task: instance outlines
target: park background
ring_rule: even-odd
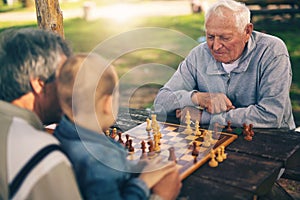
[[[197,41],[202,41],[205,34],[203,26],[204,22],[204,13],[191,13],[190,0],[170,0],[166,1],[150,0],[96,0],[88,2],[84,0],[60,0],[60,7],[63,12],[64,22],[64,31],[65,39],[69,42],[75,53],[82,52],[89,52],[102,42],[112,37],[138,28],[153,27],[165,28],[177,31],[186,35]],[[293,75],[293,80],[290,93],[296,125],[300,127],[300,15],[298,14],[292,18],[288,15],[266,16],[256,16],[251,20],[254,24],[255,30],[261,31],[280,37],[286,44],[289,52],[292,65]],[[173,53],[159,49],[138,49],[138,50],[127,53],[117,58],[113,63],[120,78],[134,68],[141,65],[153,63],[171,67],[175,70],[184,58]],[[36,12],[33,0],[0,0],[0,32],[11,27],[21,28],[22,27],[37,27]],[[126,96],[127,102],[121,102],[121,106],[127,106],[131,108],[142,109],[152,108],[153,101],[159,89],[163,85],[157,84],[134,85],[136,81],[132,80],[128,85],[124,85],[121,89],[121,95]],[[281,183],[290,194],[296,199],[300,199],[300,184],[297,182],[283,180]],[[145,76],[156,77],[158,74],[146,74],[142,71],[138,71],[134,79],[143,79]],[[89,7],[89,15],[85,12]],[[131,87],[137,88],[132,92]]]
[[[165,28],[178,31],[196,40],[201,39],[205,34],[203,26],[204,20],[204,13],[191,13],[190,4],[189,0],[170,1],[130,0],[96,0],[92,1],[76,0],[61,0],[60,5],[64,18],[64,30],[65,38],[72,47],[75,53],[80,52],[90,52],[103,41],[114,36],[137,28],[150,27],[156,27]],[[266,16],[257,16],[253,17],[252,21],[256,30],[271,34],[280,37],[286,44],[289,52],[292,65],[293,75],[293,80],[290,92],[295,119],[297,126],[300,126],[300,18],[299,14],[292,18],[288,15]],[[141,49],[123,55],[115,60],[113,63],[120,77],[135,67],[147,63],[157,63],[168,66],[176,69],[183,58],[173,53],[157,49]],[[11,27],[37,27],[34,0],[2,0],[0,3],[0,32]],[[138,87],[134,92],[126,93],[126,87],[122,87],[123,91],[122,95],[130,95],[129,100],[124,106],[140,109],[151,108],[156,94],[161,85],[157,84],[146,84]],[[85,13],[85,9],[88,5],[90,7],[88,19]],[[136,77],[151,76],[155,75],[137,74]],[[10,1],[11,5],[3,4]],[[24,2],[28,4],[24,8]]]
[[[75,53],[80,52],[90,52],[103,41],[119,34],[139,28],[150,27],[156,27],[165,28],[178,31],[196,40],[201,40],[205,34],[203,26],[204,20],[204,13],[191,13],[190,4],[189,0],[165,1],[135,0],[96,0],[87,2],[83,0],[61,0],[60,5],[64,18],[64,30],[65,38],[72,47]],[[300,126],[300,21],[300,15],[296,15],[292,18],[288,15],[278,15],[276,16],[257,16],[253,17],[252,21],[256,30],[271,34],[280,37],[286,44],[289,52],[292,65],[293,75],[293,80],[290,92],[294,115],[297,126]],[[115,60],[112,64],[115,66],[120,77],[135,67],[147,63],[158,63],[176,69],[183,58],[173,53],[158,49],[140,49],[135,51],[125,54]],[[27,7],[24,7],[24,0],[6,0],[14,3],[10,5],[4,4],[4,0],[0,1],[0,32],[11,27],[37,27],[34,0],[27,0]],[[137,86],[135,92],[126,92],[126,86],[122,88],[122,95],[128,96],[129,102],[120,105],[140,109],[151,108],[153,101],[161,84],[147,84]],[[136,74],[136,78],[146,76],[151,76],[155,77],[155,74]],[[87,7],[89,7],[89,12],[88,17],[85,12]],[[130,84],[135,84],[134,81]]]

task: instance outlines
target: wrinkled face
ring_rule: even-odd
[[[238,31],[238,29],[235,24],[235,18],[232,13],[228,10],[224,10],[224,16],[218,16],[213,14],[207,19],[206,28],[206,34],[207,44],[210,50],[212,55],[217,61],[225,63],[231,63],[238,59],[241,55],[245,47],[245,46],[249,39],[252,32],[252,24],[248,24],[242,32]]]

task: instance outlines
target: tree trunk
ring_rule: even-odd
[[[63,17],[62,12],[59,5],[59,0],[35,0],[37,19],[37,20],[39,28],[51,31],[57,33],[64,38],[63,21]]]

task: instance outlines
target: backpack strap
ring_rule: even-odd
[[[34,167],[44,158],[50,153],[57,150],[63,152],[62,148],[58,145],[56,144],[52,144],[45,147],[36,153],[26,164],[18,173],[9,186],[9,199],[12,199],[19,189],[23,182]]]

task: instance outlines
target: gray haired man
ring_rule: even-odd
[[[67,44],[62,38],[55,34],[41,30],[35,29],[11,29],[1,33],[0,38],[0,122],[1,129],[0,132],[0,199],[81,199],[71,166],[66,156],[60,150],[59,142],[52,136],[43,131],[43,124],[49,124],[58,121],[61,114],[60,107],[57,100],[56,89],[55,74],[58,67],[62,65],[71,52]]]

